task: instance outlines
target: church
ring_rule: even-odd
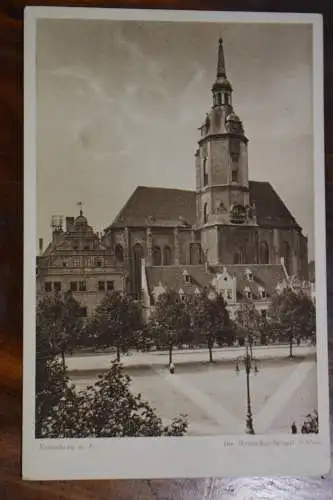
[[[105,231],[102,240],[105,246],[115,248],[115,255],[122,258],[128,277],[129,292],[138,294],[143,290],[153,300],[154,291],[178,287],[181,291],[199,289],[216,281],[216,276],[228,277],[228,289],[232,289],[229,280],[237,280],[234,301],[243,296],[267,300],[278,284],[293,277],[301,281],[307,280],[308,268],[307,240],[297,222],[270,183],[266,181],[259,182],[249,180],[248,155],[249,140],[246,136],[242,121],[235,111],[232,97],[233,89],[226,72],[223,42],[220,38],[218,45],[216,78],[212,86],[212,103],[200,128],[200,134],[195,155],[196,191],[191,191],[158,187],[138,186],[115,219]]]
[[[101,237],[96,235],[81,212],[77,219],[67,217],[65,232],[59,224],[53,230],[53,241],[39,259],[39,289],[49,290],[52,285],[42,282],[51,280],[52,272],[56,277],[57,287],[84,287],[76,298],[85,297],[88,312],[93,309],[105,291],[112,289],[126,291],[143,300],[148,317],[159,294],[171,289],[184,296],[188,293],[199,293],[202,288],[210,289],[210,293],[222,293],[232,315],[242,301],[250,299],[265,316],[272,295],[287,283],[302,289],[309,289],[307,240],[297,222],[271,184],[264,180],[260,182],[249,180],[248,155],[249,142],[241,118],[236,114],[232,98],[233,88],[227,77],[222,38],[218,44],[216,77],[211,89],[212,96],[211,105],[199,129],[200,135],[195,153],[193,170],[196,180],[196,191],[155,187],[138,186],[113,221],[104,231]],[[84,279],[77,276],[84,273]],[[58,284],[65,279],[64,285]]]

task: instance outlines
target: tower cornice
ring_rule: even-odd
[[[215,139],[228,138],[234,138],[241,139],[246,145],[249,141],[249,140],[246,136],[242,134],[238,134],[230,132],[226,132],[228,133],[210,134],[206,135],[206,136],[199,139],[198,143],[200,146],[211,140]]]

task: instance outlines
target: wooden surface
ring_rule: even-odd
[[[1,0],[0,5],[0,227],[0,269],[1,275],[0,304],[5,304],[5,310],[0,317],[0,498],[9,499],[127,499],[205,500],[235,498],[240,500],[289,498],[298,499],[333,498],[333,483],[331,478],[311,480],[285,479],[220,480],[134,481],[91,481],[44,483],[22,482],[20,478],[21,400],[22,290],[22,186],[23,182],[22,147],[22,102],[23,46],[22,42],[23,26],[23,9],[26,4],[34,5],[109,6],[123,7],[127,6],[213,10],[217,9],[234,10],[321,12],[325,13],[325,84],[326,164],[327,180],[333,183],[333,144],[331,140],[333,127],[333,77],[332,50],[333,16],[330,12],[330,1],[301,2],[297,0],[249,1],[167,1],[149,0],[142,2],[131,0],[121,2],[99,1],[39,1]],[[333,234],[333,211],[328,216],[328,273],[332,276],[333,264],[332,250]],[[329,282],[329,315],[333,316],[330,280]],[[328,213],[332,206],[328,201]]]

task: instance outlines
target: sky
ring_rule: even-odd
[[[248,139],[249,179],[271,182],[309,238],[309,258],[313,256],[314,236],[313,201],[312,34],[310,25],[214,23],[147,22],[96,20],[43,20],[37,21],[37,232],[46,244],[51,238],[50,224],[52,215],[78,216],[78,201],[83,202],[84,213],[96,231],[101,231],[110,224],[136,187],[140,185],[195,189],[195,168],[194,157],[201,124],[212,103],[211,89],[216,73],[218,37],[223,36],[227,75],[233,86],[233,109],[241,117]]]

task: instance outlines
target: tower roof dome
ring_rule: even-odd
[[[236,113],[232,112],[227,116],[226,121],[241,122],[240,118],[239,117]]]
[[[231,84],[227,78],[218,78],[214,84],[212,88],[213,91],[218,90],[226,91],[230,91],[230,93],[233,89]]]

